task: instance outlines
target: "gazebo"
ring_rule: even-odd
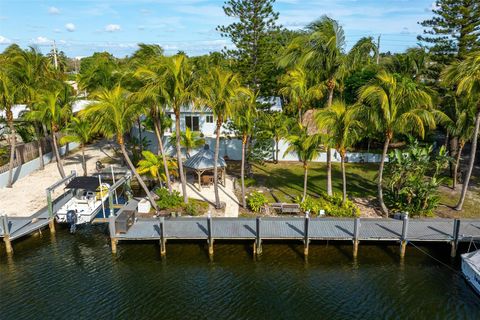
[[[215,154],[211,149],[210,151],[209,145],[205,145],[202,150],[186,160],[183,165],[185,169],[189,169],[195,172],[198,177],[199,189],[201,191],[202,182],[209,183],[213,183],[213,178],[214,162]],[[226,172],[226,163],[224,159],[218,156],[217,167],[218,167],[219,179],[221,181],[223,186],[225,186]],[[208,176],[203,174],[207,172],[211,172]]]

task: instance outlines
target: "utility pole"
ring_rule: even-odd
[[[379,65],[380,57],[380,47],[381,33],[378,37],[377,44],[377,51],[376,64]]]
[[[53,41],[53,48],[54,60],[54,64],[56,71],[58,68],[58,61],[57,56],[56,43],[54,39]]]

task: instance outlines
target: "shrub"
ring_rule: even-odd
[[[183,198],[178,191],[173,190],[172,194],[170,194],[168,190],[165,188],[159,188],[154,192],[158,195],[159,199],[157,200],[157,204],[160,209],[166,209],[177,208],[183,205]]]
[[[255,191],[251,193],[247,199],[247,203],[249,208],[253,211],[257,213],[260,212],[261,207],[263,206],[268,202],[266,198],[262,193]]]
[[[342,205],[342,196],[335,194],[333,196],[329,196],[326,194],[321,194],[319,198],[313,198],[308,195],[302,203],[301,197],[296,197],[295,202],[299,204],[301,208],[304,212],[309,211],[313,215],[319,215],[320,210],[324,210],[326,215],[330,216],[339,217],[355,217],[359,215],[360,211],[358,207],[349,199]]]
[[[194,216],[198,216],[202,215],[208,210],[209,206],[207,202],[195,199],[190,198],[187,204],[184,206],[185,212],[188,215]]]
[[[246,178],[244,179],[245,187],[247,188],[255,185],[256,184],[256,180],[253,178]],[[239,182],[241,183],[240,179]]]

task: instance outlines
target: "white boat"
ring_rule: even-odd
[[[462,273],[466,279],[479,295],[480,293],[480,249],[472,252],[466,253],[461,255],[462,263]]]
[[[60,223],[68,223],[71,227],[71,231],[75,230],[74,226],[91,222],[100,211],[108,197],[108,190],[110,185],[105,183],[101,183],[97,177],[76,177],[67,184],[66,189],[70,189],[73,193],[73,197],[56,212],[56,220]]]

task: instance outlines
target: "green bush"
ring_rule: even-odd
[[[171,195],[169,192],[166,188],[159,188],[154,192],[158,195],[159,199],[157,200],[157,204],[160,210],[161,209],[168,209],[181,207],[183,203],[183,198],[180,194],[179,192],[174,190]]]
[[[253,178],[246,178],[244,179],[245,187],[246,188],[256,185],[254,184],[256,184],[256,180]],[[240,182],[241,184],[241,181]]]
[[[319,215],[320,210],[324,210],[326,215],[330,216],[339,217],[355,217],[360,214],[360,210],[351,200],[347,199],[345,203],[346,204],[342,204],[342,196],[335,194],[333,196],[329,196],[325,194],[321,194],[320,198],[313,198],[308,195],[302,203],[301,197],[296,197],[295,202],[299,204],[301,209],[305,212],[309,211],[311,215]]]
[[[257,213],[260,212],[261,207],[267,203],[269,203],[264,195],[265,194],[255,191],[248,196],[247,200],[247,204],[249,208],[253,211]]]
[[[207,202],[195,199],[190,198],[188,202],[184,207],[185,211],[186,214],[192,216],[199,216],[204,214],[208,210],[209,206]]]

